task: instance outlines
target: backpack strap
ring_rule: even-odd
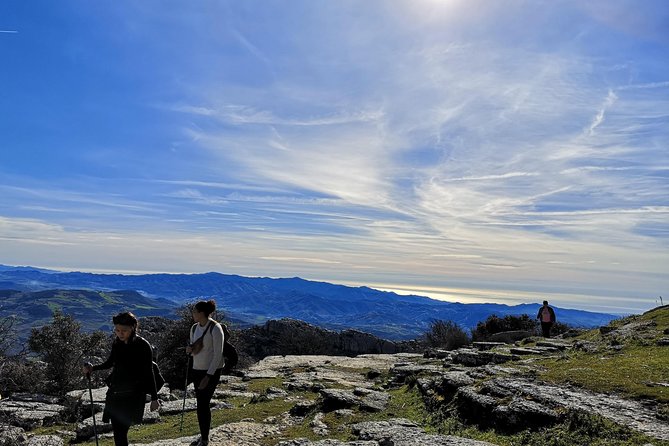
[[[206,327],[204,332],[202,334],[198,339],[202,339],[207,333],[207,332],[211,332],[212,328],[213,330],[213,324],[209,322],[208,321],[209,327]],[[198,324],[196,323],[195,325],[194,323],[191,329],[191,337],[193,337],[195,333],[196,328]]]

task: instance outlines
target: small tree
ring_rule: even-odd
[[[16,318],[12,317],[4,317],[0,319],[0,397],[9,395],[14,392],[18,392],[27,390],[34,385],[34,380],[39,378],[39,372],[31,369],[25,358],[25,346],[17,345],[18,338],[15,331]]]
[[[426,344],[430,347],[442,348],[448,350],[453,350],[468,344],[470,341],[468,334],[458,325],[452,321],[435,320],[430,323],[429,329],[424,336]]]
[[[16,321],[16,317],[2,317],[0,320],[0,361],[8,356],[12,350],[15,352],[22,349],[17,349],[15,344],[17,341],[16,331],[14,328]]]
[[[479,341],[486,340],[492,335],[500,332],[521,330],[532,331],[536,329],[536,321],[526,314],[521,315],[508,315],[501,318],[495,315],[491,315],[484,321],[479,322],[474,330],[472,330],[472,336],[474,340]]]
[[[157,362],[168,385],[172,389],[182,389],[184,386],[188,361],[188,357],[185,352],[185,348],[188,344],[190,333],[190,329],[193,325],[192,312],[193,304],[187,304],[176,311],[178,316],[178,320],[170,320],[162,333],[156,340],[155,344],[157,356]]]
[[[70,315],[63,314],[61,310],[56,310],[53,315],[52,323],[39,328],[32,328],[28,343],[29,349],[39,355],[46,365],[46,374],[48,378],[43,389],[37,389],[47,393],[62,394],[81,387],[83,376],[81,370],[83,355],[101,354],[109,340],[102,330],[87,334],[81,334],[81,325]]]

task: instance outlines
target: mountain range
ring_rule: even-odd
[[[126,308],[135,311],[139,316],[152,315],[176,317],[175,310],[183,304],[204,298],[214,298],[227,319],[240,326],[257,325],[272,319],[291,318],[333,330],[356,329],[390,340],[413,339],[425,333],[433,320],[450,320],[466,328],[471,328],[492,314],[500,316],[528,314],[533,318],[541,304],[524,304],[512,306],[492,303],[466,304],[440,301],[421,296],[406,296],[365,287],[353,287],[294,278],[280,278],[246,277],[212,272],[200,274],[153,274],[135,275],[64,272],[27,267],[0,266],[0,317],[12,315],[34,326],[48,318],[51,310],[58,309],[75,316],[88,329],[107,328],[112,314]],[[571,309],[555,308],[559,321],[575,326],[590,327],[604,325],[619,316]]]

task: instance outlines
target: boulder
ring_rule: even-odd
[[[376,442],[371,444],[395,446],[493,446],[490,443],[452,436],[444,435],[427,434],[419,427],[414,423],[405,419],[392,419],[387,421],[367,422],[359,423],[352,426],[353,433],[357,435],[360,440]],[[356,443],[343,443],[346,445],[352,445]]]
[[[535,332],[527,330],[516,330],[512,331],[508,331],[496,333],[489,336],[488,341],[495,342],[500,342],[510,344],[520,340],[534,336]]]
[[[500,364],[517,359],[517,356],[503,353],[487,351],[480,351],[472,349],[459,349],[452,354],[452,362],[455,364],[460,364],[471,367],[476,367],[491,364]]]
[[[384,410],[388,405],[391,396],[385,392],[372,390],[365,388],[354,388],[353,394],[361,399],[359,406],[360,410],[371,412],[379,412]]]
[[[508,344],[504,342],[486,342],[480,341],[478,342],[473,342],[472,345],[473,347],[478,349],[479,350],[490,350],[494,348],[501,347],[502,347]]]
[[[314,401],[299,401],[289,411],[290,415],[300,417],[304,417],[309,413],[316,409],[317,405]]]
[[[471,386],[466,386],[458,389],[455,398],[455,402],[458,413],[467,423],[476,424],[486,427],[493,425],[493,419],[492,415],[494,410],[499,404],[497,398],[479,393],[475,387]]]
[[[357,407],[361,401],[351,390],[337,389],[324,389],[320,391],[321,399],[322,397],[321,406],[324,412],[329,412],[340,409],[347,409]]]
[[[30,438],[26,445],[27,446],[64,446],[65,444],[63,439],[55,435],[38,435]]]
[[[0,446],[14,446],[23,444],[27,441],[27,437],[23,428],[8,425],[0,424]]]
[[[24,428],[29,430],[37,427],[53,425],[61,421],[67,410],[65,406],[58,404],[46,403],[34,401],[16,401],[13,396],[11,399],[0,400],[0,415],[12,425]]]
[[[514,397],[510,404],[497,406],[493,411],[494,420],[496,426],[499,430],[515,432],[527,429],[535,429],[553,425],[560,421],[560,417],[557,412],[534,401],[520,398]]]

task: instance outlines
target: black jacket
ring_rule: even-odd
[[[110,389],[116,390],[140,392],[150,394],[152,400],[157,400],[157,393],[153,371],[153,359],[151,346],[144,338],[135,335],[127,344],[116,339],[113,344],[109,358],[104,363],[94,366],[92,370],[97,370],[113,368],[113,372],[109,384]]]
[[[549,306],[545,307],[548,309],[550,316],[550,321],[551,323],[555,323],[556,322],[556,318],[554,310]],[[541,307],[540,307],[537,315],[537,319],[542,320],[541,316],[544,308],[543,306]]]

